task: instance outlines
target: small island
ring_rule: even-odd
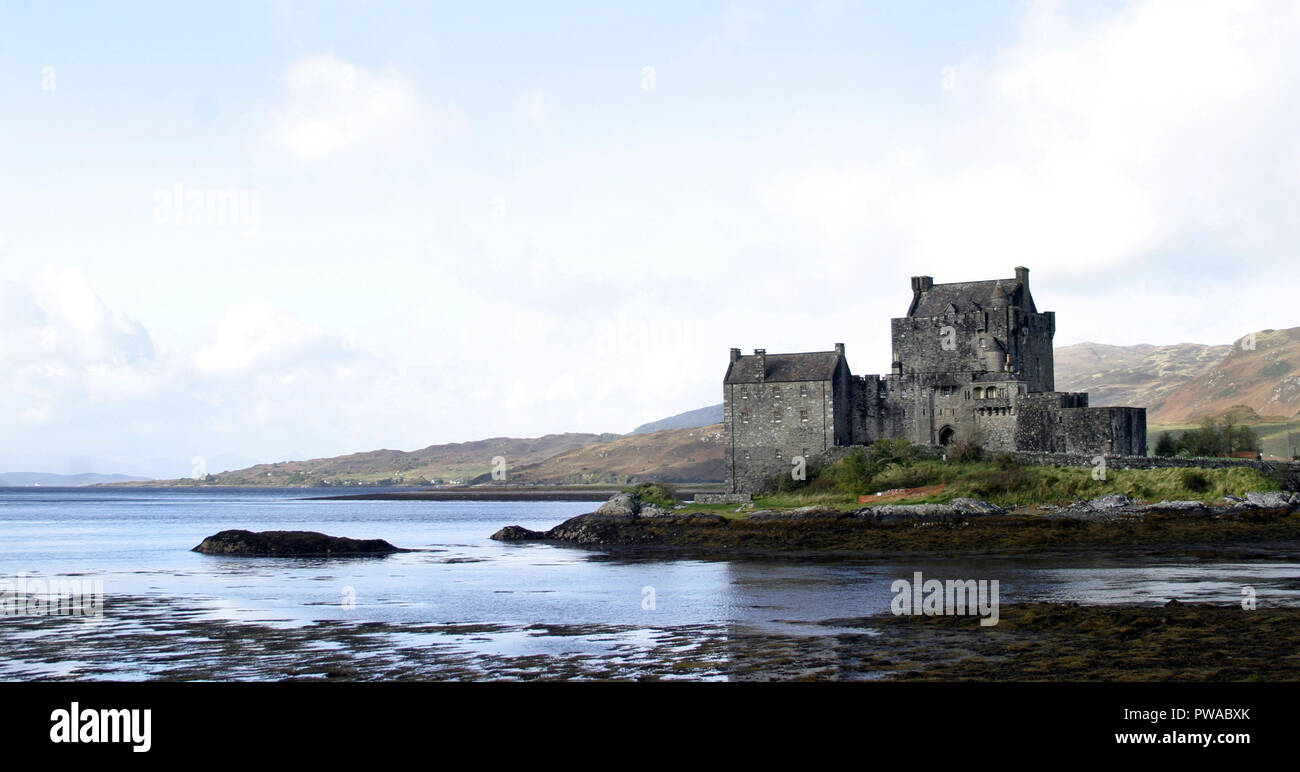
[[[382,555],[410,551],[396,547],[383,539],[371,539],[365,540],[331,536],[319,532],[303,531],[273,531],[255,532],[244,530],[225,530],[206,538],[191,551],[212,555],[264,557],[345,557]]]

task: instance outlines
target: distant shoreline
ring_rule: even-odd
[[[576,486],[571,488],[559,487],[531,488],[431,489],[406,491],[305,497],[311,500],[409,500],[452,501],[458,500],[491,501],[606,501],[612,493],[621,490],[621,486],[613,485],[604,487]],[[720,483],[715,489],[705,486],[678,486],[680,490],[687,490],[692,493],[703,492],[722,492]]]

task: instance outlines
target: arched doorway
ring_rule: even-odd
[[[945,425],[938,431],[938,441],[941,446],[947,446],[951,444],[955,433],[953,428],[949,425]]]

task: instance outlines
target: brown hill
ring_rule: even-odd
[[[207,484],[241,486],[254,485],[277,486],[313,485],[390,484],[426,485],[435,482],[467,481],[482,474],[491,474],[494,457],[505,458],[507,468],[534,463],[561,453],[588,446],[616,436],[611,434],[565,433],[533,438],[512,438],[500,437],[469,442],[435,445],[411,452],[384,449],[335,457],[267,464],[210,475],[203,481]],[[179,480],[175,484],[191,484],[195,481]]]
[[[1148,345],[1116,346],[1093,343],[1081,343],[1055,349],[1056,388],[1061,391],[1081,391],[1090,393],[1090,404],[1094,406],[1133,406],[1150,408],[1162,404],[1180,387],[1208,370],[1228,355],[1231,345],[1180,344],[1163,346]]]
[[[1250,336],[1238,341],[1221,360],[1194,378],[1181,385],[1150,406],[1149,419],[1152,423],[1167,424],[1195,421],[1208,416],[1219,416],[1228,411],[1240,412],[1243,407],[1252,410],[1265,420],[1300,417],[1300,327],[1283,330],[1265,330],[1253,334],[1253,347],[1249,342]]]
[[[668,430],[624,437],[563,452],[539,462],[511,468],[508,473],[509,483],[589,484],[602,483],[631,483],[654,480],[669,482],[713,482],[724,480],[723,443],[723,425],[719,423],[704,427]]]

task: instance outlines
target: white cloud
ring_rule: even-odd
[[[1300,117],[1289,94],[1300,77],[1300,50],[1289,44],[1300,34],[1300,5],[1161,2],[1129,5],[1115,16],[1081,21],[1067,17],[1052,3],[1033,6],[1013,47],[960,67],[962,90],[942,122],[901,128],[892,155],[822,168],[795,168],[769,178],[759,195],[769,208],[828,250],[879,249],[946,279],[973,278],[1020,263],[1070,274],[1089,274],[1139,261],[1208,229],[1215,230],[1226,264],[1235,248],[1265,238],[1274,248],[1263,258],[1276,266],[1291,258],[1280,247],[1298,236],[1294,218],[1277,216],[1279,194],[1294,206],[1298,189],[1293,166],[1279,171],[1277,158],[1293,159],[1300,153]]]
[[[306,57],[293,63],[285,76],[283,102],[275,114],[273,135],[277,143],[296,158],[312,162],[354,149],[390,147],[443,132],[455,121],[453,111],[440,115],[426,105],[417,93],[413,82],[396,72],[371,72],[330,54]]]
[[[199,370],[210,373],[225,373],[247,369],[254,364],[272,359],[279,365],[287,364],[295,350],[334,340],[341,351],[344,347],[344,343],[288,315],[277,313],[269,301],[258,300],[227,309],[217,324],[212,341],[193,355],[193,363]]]

